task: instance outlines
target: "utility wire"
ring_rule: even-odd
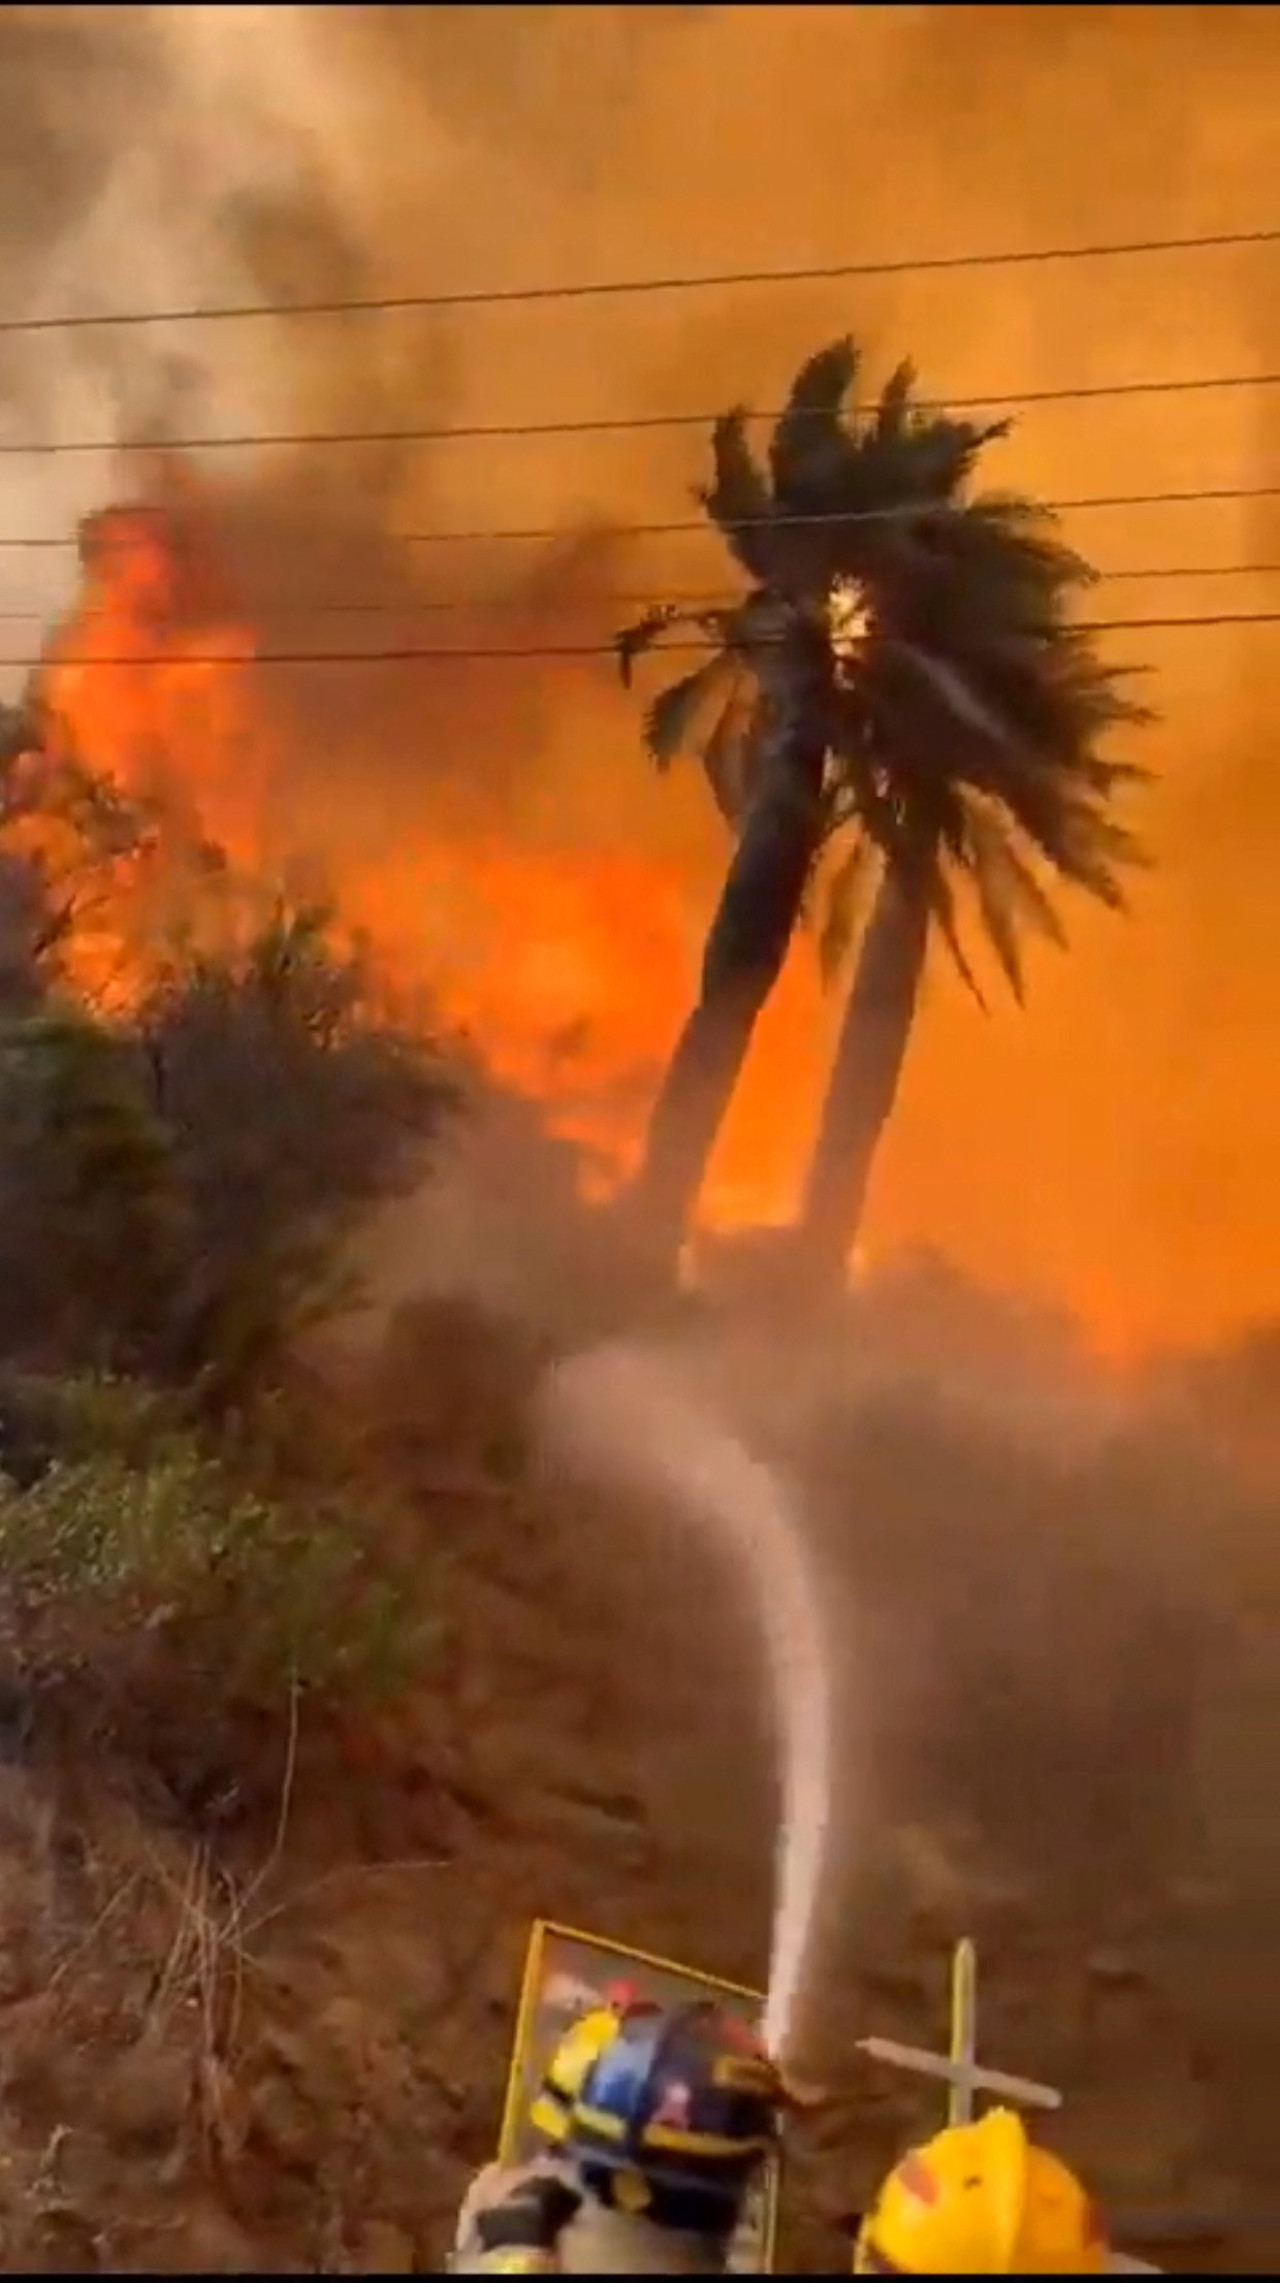
[[[1101,511],[1136,507],[1228,502],[1280,497],[1280,484],[1272,485],[1083,496],[1041,503],[1053,511]],[[770,530],[838,524],[845,526],[875,522],[917,520],[928,511],[922,503],[915,503],[881,509],[820,512],[769,517]],[[550,543],[569,537],[564,529],[545,528],[400,533],[400,538],[407,544]],[[717,535],[717,526],[705,517],[662,522],[626,524],[604,535],[612,537],[678,536],[686,534]]]
[[[643,415],[391,429],[358,429],[339,431],[253,431],[144,439],[79,438],[63,440],[0,440],[0,457],[59,457],[104,454],[152,454],[268,448],[307,448],[563,439],[713,426],[721,414],[710,410]],[[989,394],[915,399],[915,410],[935,412],[1002,411],[1038,406],[1228,392],[1280,386],[1280,372],[1265,372],[1189,377],[1170,377]],[[799,407],[799,418],[830,418],[822,407]],[[751,418],[774,422],[782,416],[779,407],[749,414]],[[849,407],[851,413],[875,414],[874,402]]]
[[[337,316],[582,302],[590,300],[749,287],[776,286],[1017,267],[1261,247],[1280,244],[1280,227],[1121,241],[879,259],[816,265],[573,282],[565,284],[275,302],[237,303],[149,311],[91,312],[0,320],[0,335],[13,337],[95,328],[125,328],[303,316]]]
[[[1280,498],[1279,484],[1080,496],[1040,502],[1049,511],[1098,511],[1145,507],[1257,501]],[[563,526],[502,529],[490,527],[426,532],[391,532],[385,535],[391,544],[414,545],[544,544],[563,543],[575,535]],[[930,510],[922,502],[889,508],[770,517],[770,529],[838,523],[842,525],[918,519]],[[716,526],[704,517],[683,520],[602,526],[598,536],[609,539],[696,534],[716,536]],[[76,549],[76,536],[0,536],[0,548],[23,550],[53,550]]]
[[[527,611],[530,606],[526,597],[461,596],[400,601],[354,600],[319,601],[295,600],[267,603],[263,616],[327,615],[454,615],[471,611],[484,612]],[[1280,563],[1246,563],[1207,566],[1181,565],[1103,569],[1096,574],[1097,583],[1199,580],[1203,579],[1280,577]],[[742,597],[729,591],[662,589],[661,600],[680,608],[730,608]],[[593,595],[586,599],[595,607],[644,609],[656,600],[653,590]],[[0,619],[44,618],[44,612],[12,613],[0,611]]]
[[[530,606],[526,597],[473,595],[372,600],[287,598],[269,600],[249,612],[253,620],[315,616],[392,617],[527,612]],[[1126,567],[1098,571],[1097,583],[1280,577],[1280,563],[1260,563]],[[741,597],[730,591],[663,589],[662,600],[680,608],[731,608]],[[643,609],[654,602],[652,590],[599,593],[586,598],[595,607],[613,609]],[[0,609],[0,623],[45,623],[51,606],[35,609]],[[566,607],[579,607],[579,598],[572,598]]]
[[[202,656],[177,650],[166,653],[108,656],[60,654],[0,657],[0,667],[29,669],[69,667],[307,666],[390,664],[455,661],[480,662],[563,660],[618,656],[616,641],[575,644],[533,644],[507,647],[462,645],[443,647],[394,646],[365,650],[247,652],[241,657],[228,657],[225,653]],[[1073,622],[1073,631],[1094,634],[1224,628],[1280,624],[1280,610],[1255,611]],[[709,641],[682,640],[662,644],[662,654],[712,654],[719,646]]]

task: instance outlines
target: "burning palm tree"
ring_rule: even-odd
[[[701,501],[751,585],[741,599],[714,609],[659,608],[618,638],[624,680],[641,652],[681,630],[707,654],[648,707],[644,741],[660,768],[685,751],[699,758],[736,843],[706,948],[700,989],[652,1113],[636,1194],[671,1247],[679,1244],[760,1010],[777,978],[823,857],[822,959],[829,974],[841,964],[868,912],[804,1201],[804,1229],[815,1258],[842,1270],[857,1230],[874,1150],[893,1106],[932,930],[938,931],[970,989],[979,990],[962,943],[961,900],[966,892],[1013,993],[1023,996],[1022,938],[1028,928],[1063,941],[1050,886],[1054,876],[1120,908],[1122,872],[1141,852],[1113,811],[1117,790],[1144,773],[1099,753],[1110,728],[1151,718],[1124,693],[1125,672],[1102,661],[1090,632],[1070,622],[1069,605],[1096,574],[1058,538],[1052,512],[1021,497],[968,492],[980,451],[1009,425],[978,425],[917,405],[911,367],[900,366],[867,416],[848,411],[858,351],[842,339],[803,365],[770,438],[767,472],[751,453],[745,410],[730,411],[713,429],[714,476]]]

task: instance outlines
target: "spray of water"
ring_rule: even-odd
[[[824,1863],[832,1790],[833,1687],[819,1604],[795,1512],[773,1470],[757,1461],[682,1383],[670,1362],[651,1352],[613,1343],[557,1365],[543,1385],[540,1423],[545,1450],[581,1478],[673,1504],[728,1550],[751,1587],[762,1629],[781,1751],[781,1813],[764,2043],[779,2061],[785,2060],[805,1987]]]

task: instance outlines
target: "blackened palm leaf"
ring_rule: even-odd
[[[851,338],[845,337],[816,352],[800,369],[789,392],[788,401],[773,430],[769,455],[774,497],[781,511],[809,511],[857,449],[844,419],[845,400],[858,372],[858,353]]]
[[[985,918],[989,900],[1003,908],[1015,929],[1029,928],[1061,949],[1067,949],[1067,935],[1053,900],[1018,846],[1013,828],[1003,813],[973,798],[966,803],[967,865],[975,877]]]
[[[1096,583],[1099,575],[1094,566],[1060,537],[1056,511],[1022,494],[991,490],[965,503],[960,519],[942,527],[943,535],[953,534],[960,544],[975,550],[983,546],[993,560],[1015,564],[1023,574],[1029,567],[1058,594],[1070,586],[1088,587]]]
[[[624,687],[630,688],[635,660],[652,648],[660,638],[681,616],[678,605],[656,605],[630,627],[619,633],[614,640],[619,662],[619,668]]]
[[[963,947],[957,922],[954,897],[950,882],[939,856],[936,852],[928,868],[926,891],[930,910],[958,973],[983,1014],[988,1012],[987,1003]]]
[[[913,424],[909,468],[910,491],[921,499],[954,500],[972,473],[985,446],[1008,435],[1012,422],[1005,420],[984,425],[950,419],[942,415],[920,413]]]
[[[978,856],[971,867],[983,928],[1015,999],[1021,1006],[1025,999],[1025,981],[1016,916],[997,862]]]
[[[666,769],[680,754],[688,754],[697,747],[697,723],[714,703],[722,708],[731,686],[734,668],[729,657],[719,652],[658,694],[645,713],[643,732],[646,748],[660,769]]]
[[[1093,754],[1087,754],[1079,757],[1073,766],[1072,774],[1080,783],[1105,800],[1122,787],[1132,787],[1150,784],[1155,780],[1153,772],[1139,764],[1114,762]],[[1117,718],[1132,722],[1134,714],[1126,712]],[[1141,722],[1151,718],[1143,711],[1138,717]]]
[[[916,377],[914,366],[905,360],[894,371],[882,390],[876,409],[873,433],[880,444],[895,443],[904,435]]]
[[[774,506],[768,484],[751,450],[746,433],[747,412],[739,406],[716,421],[712,436],[714,480],[697,495],[737,560],[757,582],[769,582],[773,566],[773,549],[769,539]]]
[[[741,661],[761,672],[785,643],[795,620],[794,609],[767,587],[756,586],[738,602],[720,614],[718,637]],[[714,631],[704,619],[704,632]]]
[[[1118,890],[1101,884],[1117,865],[1140,861],[1137,841],[1109,817],[1097,795],[1077,775],[1070,756],[1009,748],[1002,754],[973,755],[965,773],[970,789],[998,804],[1016,830],[1063,877],[1077,881],[1113,904],[1120,901]]]
[[[1100,812],[1094,804],[1067,798],[1035,837],[1048,859],[1064,878],[1084,888],[1112,909],[1125,910],[1127,902],[1119,871],[1147,866],[1151,858],[1133,833]]]
[[[863,916],[877,857],[875,842],[860,832],[833,872],[826,887],[823,917],[817,948],[823,985],[833,984],[851,948]]]
[[[915,643],[886,637],[883,645],[886,656],[902,664],[926,686],[934,698],[959,726],[992,746],[1013,748],[1017,743],[1016,734],[1009,723],[981,698],[961,673],[945,659]]]

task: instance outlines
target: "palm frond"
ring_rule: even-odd
[[[1013,907],[1007,898],[996,868],[991,863],[980,860],[973,865],[972,876],[978,900],[982,926],[1014,998],[1021,1007],[1025,1002],[1025,982],[1020,940]]]
[[[965,859],[980,892],[1003,905],[1015,930],[1026,927],[1065,951],[1067,947],[1067,934],[1054,902],[1031,864],[1017,844],[1015,829],[1000,811],[972,797],[966,801],[965,833],[968,845]]]
[[[769,452],[774,497],[780,509],[803,512],[857,447],[844,418],[845,401],[858,373],[859,355],[852,338],[846,336],[824,347],[807,360],[793,380],[786,405],[774,426]]]
[[[667,604],[652,607],[637,621],[613,637],[618,658],[620,674],[624,687],[631,688],[634,665],[638,658],[654,647],[660,637],[679,621],[682,615],[679,606]]]
[[[832,986],[848,955],[865,912],[877,854],[874,842],[864,833],[858,832],[827,882],[817,946],[820,971],[824,986]]]
[[[793,606],[769,587],[757,585],[720,615],[718,638],[735,653],[742,663],[758,669],[766,656],[777,651],[785,641],[794,617]]]
[[[768,581],[773,561],[769,532],[775,508],[768,483],[752,451],[747,436],[747,411],[737,406],[716,421],[712,433],[713,481],[697,495],[736,559],[754,580]]]
[[[1108,795],[1100,794],[1090,781],[1091,749],[1075,750],[1063,738],[997,757],[986,770],[974,763],[966,772],[970,786],[1000,807],[1029,846],[1038,851],[1062,877],[1072,879],[1113,903],[1119,900],[1094,872],[1094,858],[1100,856],[1106,869],[1143,861],[1139,842],[1110,812]]]
[[[1096,805],[1067,797],[1058,804],[1034,838],[1044,855],[1065,881],[1083,888],[1114,911],[1126,910],[1127,900],[1121,876],[1123,871],[1150,867],[1151,858],[1142,841],[1129,829],[1103,813]]]
[[[649,706],[644,717],[643,734],[646,748],[659,769],[667,769],[675,759],[696,749],[696,724],[716,700],[723,707],[735,669],[731,660],[721,651],[661,691]]]
[[[678,624],[696,623],[717,657],[676,682],[650,707],[645,736],[661,767],[679,750],[699,754],[720,812],[738,827],[749,804],[783,796],[788,782],[812,786],[815,755],[825,754],[821,837],[841,836],[841,856],[825,888],[820,959],[828,976],[849,947],[867,873],[879,863],[914,881],[968,989],[982,1002],[957,926],[957,882],[971,888],[980,926],[1014,994],[1023,992],[1022,940],[1029,931],[1062,942],[1051,876],[1121,908],[1124,873],[1147,860],[1139,842],[1113,812],[1117,795],[1148,773],[1105,750],[1111,734],[1154,718],[1136,696],[1131,672],[1110,663],[1073,610],[1096,576],[1045,505],[1007,490],[968,496],[984,447],[1008,433],[1008,423],[957,418],[915,401],[915,371],[905,362],[888,377],[868,418],[847,411],[860,363],[853,340],[824,345],[797,373],[762,466],[751,449],[741,408],[715,423],[712,479],[700,499],[753,586],[725,611],[692,613],[660,608],[618,639],[622,674]],[[867,598],[865,634],[837,660],[832,640],[831,592],[843,578]]]
[[[923,500],[954,501],[972,474],[983,449],[1010,434],[1012,423],[1009,419],[983,424],[950,418],[942,414],[918,413],[905,431],[908,440],[911,489],[914,496]]]
[[[943,863],[936,858],[927,866],[925,888],[931,914],[959,976],[980,1010],[985,1014],[989,1011],[986,1000],[965,951],[957,920],[954,893]]]
[[[743,655],[751,648],[754,622],[751,613],[755,599],[754,592],[741,603],[695,608],[677,604],[655,605],[630,627],[613,638],[619,656],[624,685],[630,687],[635,659],[657,646],[665,635],[680,630],[698,637],[697,646],[731,649]]]
[[[903,361],[894,371],[884,385],[878,401],[874,418],[873,433],[877,442],[882,445],[898,442],[906,430],[916,376],[914,365],[909,361]]]
[[[924,682],[945,713],[950,714],[957,726],[997,747],[1009,747],[1017,742],[1014,730],[968,683],[962,673],[945,658],[935,655],[918,644],[886,637],[883,646],[886,657],[899,659],[910,673]]]
[[[1056,588],[1074,584],[1092,586],[1099,576],[1094,566],[1061,538],[1058,511],[1023,494],[993,489],[965,502],[961,518],[939,527],[943,537],[952,536],[962,545],[974,549],[985,544],[993,551],[993,560],[1036,566]]]

